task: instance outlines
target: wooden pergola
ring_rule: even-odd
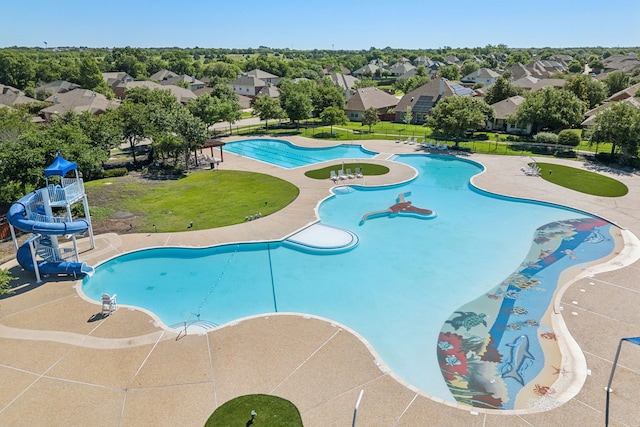
[[[206,148],[210,148],[211,152],[211,157],[215,157],[213,153],[213,148],[215,147],[219,147],[220,151],[220,162],[223,162],[223,151],[222,147],[226,144],[224,142],[219,140],[214,139],[210,139],[206,141],[201,149],[200,149],[202,153],[202,149]]]

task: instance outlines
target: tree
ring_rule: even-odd
[[[312,102],[310,96],[303,92],[299,91],[294,91],[288,95],[282,107],[291,121],[299,126],[299,121],[310,118],[313,108]]]
[[[405,93],[408,93],[418,88],[419,87],[429,83],[430,79],[427,75],[416,75],[406,79],[397,79],[394,85],[396,89],[401,91]]]
[[[442,99],[431,111],[427,121],[428,126],[436,131],[455,138],[456,148],[459,143],[459,139],[469,130],[474,130],[485,127],[487,122],[493,118],[494,112],[492,108],[482,100],[477,98],[458,96],[451,96]]]
[[[354,89],[360,89],[368,87],[375,87],[378,85],[377,84],[372,78],[364,76],[360,76],[356,81],[354,85]]]
[[[460,72],[461,76],[466,76],[477,71],[480,67],[478,63],[471,59],[466,59],[463,63],[460,69]]]
[[[526,64],[531,62],[531,56],[528,51],[520,50],[511,53],[508,57],[506,63],[507,67],[518,63],[522,64]]]
[[[584,65],[579,61],[580,60],[574,59],[569,62],[567,68],[570,73],[580,73],[585,70],[584,69]]]
[[[35,67],[33,62],[26,55],[6,50],[2,50],[0,53],[0,84],[14,87],[21,90],[26,88],[29,84],[33,82],[35,77]]]
[[[612,143],[611,156],[615,153],[616,148],[620,148],[622,152],[624,161],[629,158],[638,156],[638,149],[640,142],[640,110],[624,102],[614,102],[610,107],[599,113],[595,117],[590,135],[590,141],[595,143],[602,142],[608,142]]]
[[[628,74],[621,71],[616,71],[607,74],[603,82],[607,85],[608,91],[607,96],[609,97],[618,92],[625,89],[631,85],[631,80]]]
[[[439,73],[441,77],[451,81],[455,81],[459,79],[460,77],[460,72],[458,66],[454,64],[448,66],[442,67],[439,69]]]
[[[580,99],[586,103],[588,109],[594,108],[606,98],[606,86],[601,82],[585,74],[579,74],[572,79],[565,85],[565,89],[570,91],[576,95]]]
[[[544,89],[526,94],[524,102],[518,106],[516,113],[511,120],[517,123],[519,127],[524,127],[531,124],[534,133],[543,128],[549,128],[553,130],[567,127],[578,124],[582,121],[585,108],[585,104],[571,92],[564,90],[558,90],[551,88]]]
[[[175,109],[175,131],[182,141],[182,151],[186,168],[188,169],[189,165],[189,160],[191,152],[198,148],[201,148],[208,137],[207,127],[203,121],[189,113],[189,111],[183,108]]]
[[[344,90],[336,85],[326,76],[315,89],[312,94],[312,102],[314,107],[314,111],[316,114],[325,110],[326,108],[332,106],[343,110],[345,103],[345,97]]]
[[[144,104],[125,101],[117,111],[124,138],[128,141],[133,158],[134,164],[136,161],[136,148],[143,139],[151,135],[152,131],[147,109]]]
[[[405,110],[404,114],[403,115],[403,122],[406,126],[410,125],[413,121],[414,117],[412,107],[408,105]]]
[[[590,68],[592,68],[594,71],[604,69],[605,65],[603,61],[599,56],[595,55],[590,55],[587,62]]]
[[[369,133],[371,133],[371,129],[373,125],[377,124],[380,120],[378,115],[378,111],[375,107],[371,107],[367,109],[366,109],[363,114],[362,124],[368,126],[369,128]]]
[[[260,119],[265,121],[265,129],[268,129],[268,120],[277,120],[285,118],[285,113],[280,105],[279,101],[277,99],[269,97],[268,95],[263,95],[258,97],[254,103],[253,108],[254,114],[258,115]]]
[[[485,95],[485,100],[487,104],[491,105],[513,96],[517,95],[519,93],[518,89],[513,86],[507,79],[502,76],[500,76],[493,85],[487,88]]]
[[[569,129],[565,129],[560,131],[558,135],[558,143],[561,145],[575,147],[580,144],[580,136],[573,130]]]
[[[338,107],[330,106],[325,108],[320,115],[323,124],[330,126],[330,133],[333,134],[333,125],[341,125],[346,123],[348,119],[345,114],[343,109]]]

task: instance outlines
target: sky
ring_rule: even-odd
[[[96,1],[92,0],[67,0],[45,1],[0,0],[0,47],[20,46],[33,47],[168,47],[243,48],[264,46],[282,49],[307,50],[314,49],[357,50],[376,48],[424,49],[477,47],[504,44],[512,48],[545,47],[640,47],[640,0],[474,0],[403,0],[369,0],[365,1],[329,0],[311,2],[303,0],[237,1],[211,0],[157,0],[151,1],[129,0]]]

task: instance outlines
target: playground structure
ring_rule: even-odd
[[[13,241],[17,251],[16,258],[19,264],[27,271],[34,272],[38,283],[42,282],[41,275],[58,274],[77,276],[93,274],[94,269],[85,263],[79,261],[78,255],[77,236],[83,236],[88,230],[91,250],[95,245],[87,198],[84,189],[83,179],[79,178],[76,163],[67,161],[58,153],[54,162],[45,169],[46,186],[29,194],[12,204],[7,215]],[[83,203],[85,218],[73,219],[71,206],[79,202]],[[34,234],[19,247],[15,231],[17,229]],[[59,241],[62,237],[72,240],[74,246],[61,245]],[[71,171],[75,172],[75,177],[64,177]]]

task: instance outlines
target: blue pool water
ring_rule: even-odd
[[[353,328],[368,341],[392,371],[411,384],[432,395],[451,401],[456,401],[443,377],[436,347],[442,340],[441,332],[461,312],[466,316],[470,309],[460,309],[471,301],[483,298],[498,291],[496,287],[520,267],[530,251],[533,239],[540,234],[539,227],[558,221],[593,218],[584,213],[556,206],[496,196],[473,189],[469,179],[483,169],[476,163],[444,156],[410,155],[397,157],[395,161],[410,165],[420,173],[416,179],[406,184],[372,189],[353,186],[350,191],[337,191],[319,207],[320,223],[354,232],[360,243],[351,251],[333,255],[320,255],[292,249],[279,242],[238,244],[204,249],[169,248],[146,250],[120,256],[97,267],[94,276],[83,281],[83,292],[97,301],[103,293],[118,294],[119,303],[142,307],[153,312],[167,325],[180,325],[197,317],[218,325],[251,315],[276,312],[298,312],[321,316]],[[360,222],[364,214],[385,209],[393,205],[401,193],[406,193],[413,206],[437,211],[437,216],[428,218],[396,216],[379,217]],[[545,270],[545,280],[551,282],[568,266],[600,258],[613,251],[612,239],[606,237],[603,244],[591,247],[574,261],[567,258],[561,268]],[[542,313],[549,305],[554,290],[548,286],[537,294],[548,298],[539,303]],[[449,358],[452,370],[462,362]],[[461,337],[469,335],[464,328],[456,329]],[[487,320],[495,321],[497,316],[488,314]],[[521,374],[529,366],[517,366]],[[503,344],[505,355],[512,347]],[[505,373],[510,366],[500,366]],[[530,352],[537,350],[532,342]]]
[[[224,146],[224,150],[228,152],[273,164],[288,169],[314,164],[330,160],[354,158],[352,159],[364,159],[374,157],[377,153],[366,150],[359,145],[354,145],[344,144],[328,148],[308,148],[296,146],[286,141],[282,141],[270,139],[252,139],[250,140],[240,141],[228,143]]]

